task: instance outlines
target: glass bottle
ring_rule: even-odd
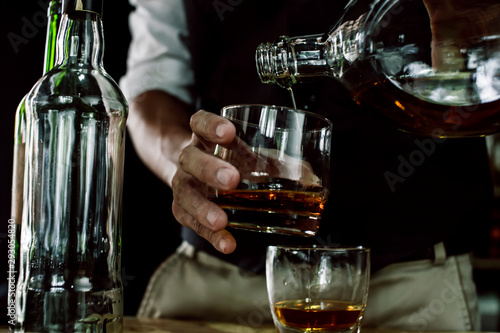
[[[123,320],[122,288],[120,262],[121,250],[121,212],[126,119],[128,114],[128,105],[116,82],[103,70],[102,0],[62,0],[63,15],[57,40],[56,65],[34,85],[26,100],[27,137],[24,206],[21,239],[21,265],[16,302],[16,332],[121,332]]]
[[[332,77],[342,83],[350,92],[354,100],[361,104],[371,105],[387,118],[395,122],[400,129],[413,133],[443,137],[459,137],[480,136],[500,132],[500,19],[500,3],[496,0],[386,0],[364,1],[353,0],[346,6],[343,16],[328,33],[297,37],[282,36],[274,42],[259,45],[256,52],[257,71],[262,82],[276,84],[288,88],[298,83],[322,77]]]
[[[8,271],[9,279],[15,280],[16,273],[19,269],[19,253],[21,224],[22,220],[24,175],[26,132],[25,103],[27,95],[25,95],[16,109],[15,120],[13,156],[13,171],[12,186],[11,209],[11,220],[15,229],[15,247],[14,251],[15,261],[14,267],[10,266]],[[55,60],[56,39],[61,15],[61,0],[53,0],[48,4],[47,15],[47,27],[43,69],[43,75],[47,72],[54,66]],[[12,321],[15,312],[13,305],[15,298],[12,293],[8,293],[9,317]]]

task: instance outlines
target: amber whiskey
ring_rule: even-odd
[[[432,77],[426,78],[410,79],[388,80],[366,84],[351,92],[354,99],[359,103],[373,106],[382,114],[393,121],[399,129],[412,133],[451,138],[460,137],[472,137],[496,133],[500,127],[500,100],[482,101],[473,88],[463,84],[464,78],[451,78],[447,80]],[[437,97],[432,97],[434,92],[438,92],[440,87],[448,92],[438,103]],[[451,98],[453,102],[447,103],[446,98]],[[456,86],[454,97],[452,86]],[[458,97],[460,101],[455,101]]]
[[[228,215],[229,227],[270,233],[291,234],[306,236],[314,236],[318,230],[321,218],[328,196],[328,190],[321,186],[303,186],[298,182],[280,179],[272,179],[268,182],[262,183],[242,183],[237,189],[229,191],[221,191],[210,189],[208,193],[208,199],[219,205]]]
[[[357,325],[363,310],[363,306],[341,301],[329,300],[314,301],[296,300],[288,300],[277,302],[274,306],[274,312],[277,318],[282,325],[289,328],[293,328],[305,332],[325,332],[340,331],[352,328]]]

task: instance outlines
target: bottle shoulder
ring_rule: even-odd
[[[33,87],[28,95],[28,100],[31,105],[36,106],[42,106],[45,108],[59,108],[58,105],[72,104],[77,100],[86,105],[91,107],[96,106],[100,106],[98,109],[107,113],[120,114],[126,117],[128,114],[128,104],[124,95],[118,85],[109,74],[102,69],[91,67],[67,67],[61,66],[54,68],[41,77]]]

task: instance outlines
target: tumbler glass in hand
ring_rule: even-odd
[[[233,105],[222,108],[222,116],[232,121],[236,129],[236,138],[229,146],[215,146],[215,155],[229,162],[237,168],[240,173],[240,183],[236,189],[227,191],[208,188],[208,198],[224,209],[228,216],[228,227],[271,233],[289,234],[312,236],[316,234],[329,193],[329,177],[330,145],[332,126],[331,122],[322,116],[305,111],[278,106],[262,105]]]
[[[267,253],[266,270],[267,286],[273,319],[279,333],[304,332],[359,332],[367,299],[370,268],[370,250],[362,247],[349,247],[279,246],[269,246]]]

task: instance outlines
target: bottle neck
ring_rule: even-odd
[[[347,72],[356,66],[357,59],[362,56],[362,52],[359,48],[365,35],[360,31],[367,20],[366,8],[364,3],[358,4],[357,0],[351,0],[348,5],[342,17],[327,34],[321,34],[297,37],[292,38],[283,36],[273,43],[264,43],[258,46],[256,56],[257,70],[262,83],[273,83],[288,88],[299,82],[310,81],[316,78],[328,76],[343,81]],[[352,8],[359,9],[353,12]]]
[[[328,64],[327,53],[327,44],[323,41],[324,34],[290,38],[286,36],[280,37],[277,41],[270,43],[263,43],[257,48],[256,55],[256,63],[258,75],[263,83],[277,84],[288,89],[296,83],[305,81],[318,76],[332,76],[331,70]]]
[[[103,11],[103,0],[62,0],[62,5],[63,13],[71,13],[75,11],[82,11],[93,12],[101,16]]]
[[[75,10],[63,14],[60,30],[57,40],[57,65],[60,67],[87,67],[102,68],[103,48],[103,33],[101,16],[95,12]]]
[[[50,2],[47,13],[48,19],[46,39],[44,59],[44,74],[50,70],[54,66],[56,61],[56,57],[57,35],[60,23],[61,17],[61,1],[54,0]]]

